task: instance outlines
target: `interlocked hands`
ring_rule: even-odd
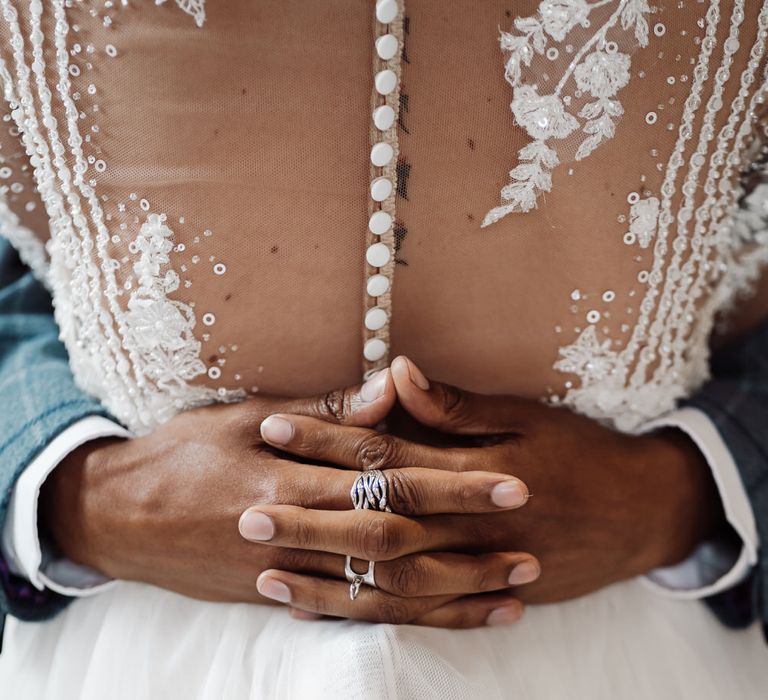
[[[722,518],[707,465],[686,437],[674,432],[638,437],[616,433],[580,416],[517,397],[478,395],[427,379],[403,356],[364,385],[308,399],[252,398],[240,404],[211,406],[181,414],[146,437],[92,442],[71,454],[49,479],[43,490],[43,521],[65,555],[114,577],[146,582],[201,599],[286,603],[297,618],[326,616],[460,628],[511,622],[521,617],[524,602],[554,601],[572,597],[683,558]],[[349,491],[361,470],[384,470],[392,513],[353,509]],[[344,575],[345,554],[374,562],[377,588],[363,587],[353,602]],[[372,429],[387,417],[389,433]]]

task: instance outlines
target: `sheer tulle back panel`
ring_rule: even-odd
[[[737,0],[662,2],[653,10],[644,0],[485,2],[408,0],[404,8],[402,71],[389,357],[406,352],[431,375],[475,390],[548,397],[628,428],[668,407],[706,375],[706,340],[716,313],[747,283],[768,243],[733,233],[740,175],[758,151],[761,137],[753,115],[765,95],[767,3]],[[25,230],[49,242],[49,280],[57,301],[57,315],[80,381],[119,411],[127,401],[137,408],[125,422],[148,426],[185,407],[218,398],[237,399],[257,390],[298,396],[357,382],[361,376],[369,190],[375,22],[373,2],[275,0],[184,3],[27,2],[0,0],[6,113],[0,150],[7,178],[2,222],[23,248]]]

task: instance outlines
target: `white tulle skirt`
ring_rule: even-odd
[[[295,621],[282,608],[197,602],[153,587],[126,583],[96,597],[78,600],[56,619],[39,625],[10,620],[0,664],[0,697],[10,700],[188,700],[401,698],[450,700],[456,698],[543,700],[654,699],[747,700],[768,698],[768,649],[757,626],[742,632],[727,631],[702,604],[665,599],[637,582],[628,582],[568,603],[530,608],[521,622],[510,627],[458,631],[334,621]]]

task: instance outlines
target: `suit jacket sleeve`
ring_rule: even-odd
[[[20,262],[15,252],[5,240],[0,237],[0,407],[0,529],[4,523],[14,484],[25,468],[48,443],[71,424],[89,415],[108,415],[97,400],[81,391],[75,384],[65,348],[58,338],[58,328],[54,320],[50,296],[46,290]],[[14,576],[0,556],[0,633],[4,615],[9,614],[24,620],[40,620],[54,615],[66,605],[69,599],[46,590],[38,591],[23,579]]]
[[[764,324],[739,344],[715,356],[712,367],[712,379],[688,402],[706,413],[715,424],[734,458],[749,497],[756,523],[761,546],[757,565],[748,579],[740,585],[709,600],[712,608],[727,625],[739,627],[749,624],[757,617],[763,621],[764,629],[768,631],[768,556],[764,548],[768,540],[768,322]]]

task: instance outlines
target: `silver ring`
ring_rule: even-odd
[[[364,584],[374,588],[376,587],[374,572],[375,570],[375,562],[369,560],[368,569],[365,573],[356,573],[352,567],[352,556],[346,556],[345,565],[345,576],[350,585],[349,593],[350,599],[354,601],[359,593],[360,587]]]
[[[384,512],[392,512],[388,502],[388,491],[389,485],[385,474],[379,470],[372,470],[358,474],[351,488],[350,493],[354,509],[369,509]]]
[[[383,512],[392,512],[388,504],[388,480],[381,470],[371,470],[359,474],[355,480],[350,490],[350,495],[354,509],[359,510],[364,509],[377,510]],[[351,600],[355,600],[363,583],[375,589],[375,562],[368,561],[368,570],[362,574],[354,571],[351,564],[352,556],[347,556],[345,562],[345,575],[350,584],[349,594]]]

